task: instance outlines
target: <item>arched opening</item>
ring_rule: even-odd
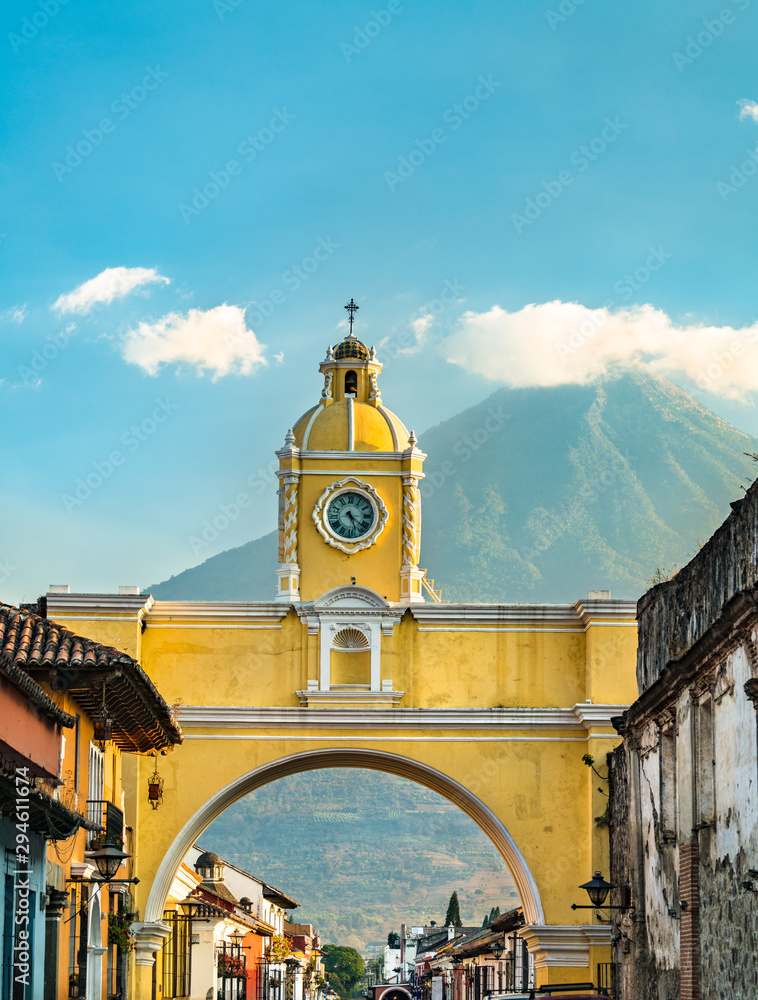
[[[460,808],[488,837],[509,869],[519,894],[526,922],[532,924],[544,924],[543,909],[536,883],[522,854],[505,827],[489,808],[463,786],[448,776],[426,765],[402,756],[378,750],[351,748],[327,748],[290,755],[262,766],[235,779],[204,803],[179,831],[159,867],[151,888],[145,911],[145,922],[160,922],[173,877],[187,852],[213,820],[242,797],[269,783],[286,776],[315,769],[355,767],[387,772],[416,782],[436,792]]]
[[[400,986],[392,986],[378,994],[376,1000],[412,1000],[412,994],[406,989]]]
[[[357,395],[358,381],[357,371],[353,370],[348,370],[345,375],[344,392],[345,396],[350,396],[354,397]]]

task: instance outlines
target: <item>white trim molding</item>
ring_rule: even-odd
[[[589,967],[590,945],[611,945],[611,928],[596,928],[583,925],[545,925],[531,924],[519,930],[519,934],[526,940],[528,951],[534,956],[535,968],[539,970],[554,967]]]
[[[183,730],[195,728],[234,729],[277,728],[372,729],[407,730],[411,729],[524,731],[565,730],[585,733],[593,728],[611,728],[610,719],[626,710],[628,706],[581,703],[569,708],[392,708],[388,705],[367,711],[356,708],[348,709],[347,698],[340,698],[341,707],[323,705],[326,695],[336,696],[340,691],[298,691],[298,695],[309,707],[225,706],[200,706],[182,705],[181,722]],[[390,691],[349,691],[357,705],[371,697],[389,694],[398,700],[404,692]]]

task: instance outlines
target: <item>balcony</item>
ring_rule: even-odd
[[[90,833],[87,844],[88,850],[93,850],[107,846],[113,846],[123,850],[123,842],[124,824],[122,811],[111,802],[106,800],[87,800],[87,818],[102,829]]]

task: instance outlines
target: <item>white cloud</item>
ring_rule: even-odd
[[[63,313],[70,312],[85,314],[97,306],[110,304],[114,299],[120,298],[145,285],[156,283],[170,284],[170,280],[159,274],[155,268],[140,268],[115,267],[107,268],[95,277],[85,282],[69,293],[61,295],[51,307],[55,310]]]
[[[738,102],[740,106],[740,120],[750,117],[758,124],[758,103],[745,99],[743,99]]]
[[[128,330],[122,341],[122,355],[127,362],[141,366],[149,375],[155,375],[163,364],[175,363],[195,366],[200,373],[210,369],[216,378],[230,373],[249,374],[258,367],[267,363],[264,354],[265,345],[260,344],[254,332],[247,328],[244,308],[225,304],[207,310],[190,309],[186,315],[177,312],[168,314],[153,323],[140,323],[137,328]]]
[[[611,312],[605,308],[590,309],[577,303],[555,301],[538,305],[533,303],[511,314],[497,305],[482,313],[468,311],[460,318],[457,331],[441,344],[448,361],[488,379],[516,387],[588,383],[599,377],[632,369],[643,369],[666,376],[685,376],[701,388],[727,398],[740,398],[758,388],[758,323],[746,327],[710,326],[700,323],[677,325],[663,312],[648,304]]]
[[[15,306],[1,312],[0,313],[0,325],[12,322],[20,325],[26,317],[27,313],[27,304],[25,303],[20,306]]]

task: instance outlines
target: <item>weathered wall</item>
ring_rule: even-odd
[[[745,888],[749,869],[758,869],[758,732],[756,724],[758,689],[758,481],[696,557],[673,580],[652,589],[639,601],[638,699],[617,725],[625,740],[611,755],[611,880],[617,884],[632,882],[633,914],[614,912],[614,929],[622,971],[623,1000],[696,1000],[719,995],[735,1000],[755,1000],[758,992],[758,894]]]
[[[758,963],[756,959],[758,944],[758,899],[754,893],[746,892],[741,884],[752,864],[741,851],[734,861],[728,857],[713,864],[700,865],[700,973],[701,997],[724,996],[734,1000],[754,1000],[758,995]]]
[[[675,861],[673,848],[663,848],[668,857],[661,859],[657,851],[662,842],[658,813],[652,802],[646,823],[640,808],[638,758],[626,741],[609,755],[611,839],[610,881],[619,886],[631,883],[634,909],[630,915],[613,910],[614,960],[621,963],[621,997],[625,1000],[679,1000],[679,956],[678,923],[668,916],[668,906],[677,904],[674,898],[663,908],[660,903],[675,883]],[[643,849],[646,826],[651,836],[652,851]],[[653,873],[653,878],[645,878],[648,870]],[[663,865],[668,869],[664,880]]]
[[[637,677],[640,694],[661,676],[668,662],[680,658],[716,623],[725,604],[739,592],[755,586],[758,581],[758,479],[740,502],[736,501],[731,514],[697,555],[674,578],[651,589],[638,601],[639,635]]]

